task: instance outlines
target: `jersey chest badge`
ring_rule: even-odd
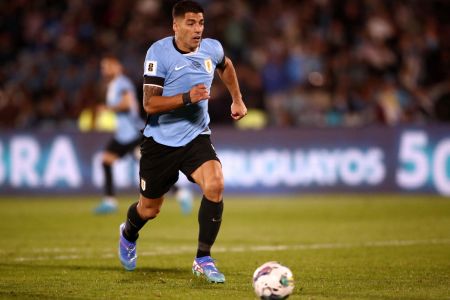
[[[209,57],[208,59],[205,59],[204,62],[204,66],[206,70],[208,73],[212,73],[213,69],[213,66],[212,61]]]

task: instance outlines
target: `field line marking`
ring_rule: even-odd
[[[428,240],[398,240],[376,241],[370,241],[358,243],[326,243],[308,244],[286,245],[234,246],[231,247],[219,246],[213,248],[215,253],[230,253],[253,252],[276,251],[299,250],[341,249],[352,248],[398,247],[410,246],[415,245],[450,244],[450,239],[432,239]],[[89,259],[93,258],[100,259],[108,259],[113,258],[117,255],[115,250],[106,249],[102,251],[95,251],[91,248],[84,252],[82,251],[87,249],[79,248],[37,248],[32,251],[35,254],[41,254],[28,257],[17,257],[13,260],[18,262],[31,261],[60,260],[68,260]],[[195,252],[195,247],[189,246],[165,247],[158,246],[151,251],[138,252],[138,256],[150,256],[173,255],[186,254]],[[75,252],[82,252],[80,255]]]

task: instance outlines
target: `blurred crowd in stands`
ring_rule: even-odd
[[[253,121],[258,125],[293,127],[356,127],[378,124],[431,124],[450,121],[450,1],[441,0],[220,0],[199,0],[205,9],[206,25],[204,36],[219,39],[236,66],[244,98],[250,110],[250,128]],[[142,88],[143,59],[151,43],[172,33],[171,8],[175,0],[68,0],[64,1],[26,0],[0,1],[0,128],[76,128],[81,113],[87,109],[93,109],[104,100],[104,84],[100,75],[99,62],[103,54],[116,53],[141,94]],[[223,83],[216,79],[210,102],[212,124],[232,123],[228,113],[230,100]]]

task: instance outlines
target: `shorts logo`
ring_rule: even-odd
[[[204,64],[205,68],[208,73],[212,73],[213,69],[212,60],[209,58],[204,60]]]
[[[146,61],[145,64],[145,75],[147,75],[156,76],[157,70],[157,61]]]
[[[142,191],[145,191],[146,189],[146,181],[145,180],[141,178],[141,182],[140,183]]]

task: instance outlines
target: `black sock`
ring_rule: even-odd
[[[199,229],[198,248],[197,252],[196,257],[210,256],[210,250],[215,241],[221,225],[223,209],[223,200],[218,203],[209,200],[204,196],[203,196],[200,207],[198,215]]]
[[[112,168],[110,164],[104,163],[103,162],[104,178],[104,191],[106,196],[114,196],[113,183],[112,172]]]
[[[127,240],[131,242],[135,242],[139,236],[138,232],[147,222],[149,220],[145,220],[141,218],[137,211],[137,208],[138,202],[132,204],[129,208],[127,215],[127,220],[125,224],[125,227],[123,231],[123,235]]]

